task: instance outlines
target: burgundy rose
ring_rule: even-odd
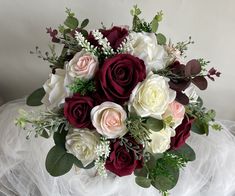
[[[107,100],[122,104],[122,103],[129,100],[130,95],[132,91],[138,83],[144,80],[146,76],[146,68],[144,62],[138,58],[133,56],[129,54],[119,54],[115,56],[106,60],[103,65],[100,69],[99,74],[101,88],[103,91]]]
[[[135,140],[132,138],[128,138],[128,142],[132,144],[131,148],[133,149],[127,149],[125,145],[121,145],[121,141],[119,140],[115,140],[111,142],[110,147],[111,147],[111,151],[110,155],[106,161],[105,165],[106,169],[112,172],[121,177],[122,176],[131,175],[135,169],[139,169],[143,167],[143,157],[142,155],[143,151],[143,147],[141,144],[137,144]]]
[[[194,120],[193,118],[187,119],[189,118],[185,117],[184,118],[181,124],[175,129],[176,133],[176,135],[175,136],[171,138],[171,149],[174,149],[175,150],[179,148],[183,145],[185,144],[185,142],[190,135],[190,131],[192,126],[192,124]]]
[[[79,94],[74,94],[73,97],[65,99],[64,110],[64,116],[66,117],[70,124],[77,128],[93,128],[90,117],[90,113],[92,108],[94,107],[94,103],[93,99],[87,96],[82,96]]]
[[[107,38],[112,48],[116,50],[124,40],[127,35],[128,35],[128,31],[127,29],[115,26],[110,29],[106,30],[103,29],[99,30],[103,35],[103,36]],[[99,45],[97,41],[98,40],[95,40],[91,32],[88,37],[88,40],[92,45],[97,46]]]

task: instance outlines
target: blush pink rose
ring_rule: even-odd
[[[183,105],[180,103],[176,101],[174,101],[168,105],[168,108],[164,115],[164,118],[168,118],[166,117],[171,116],[173,118],[174,126],[173,126],[174,128],[180,125],[183,119],[184,119],[185,109],[184,105]]]
[[[115,103],[111,102],[103,102],[102,104],[97,106],[92,109],[91,114],[92,123],[95,128],[96,128],[97,132],[111,139],[112,138],[116,138],[124,135],[127,131],[125,123],[125,121],[127,117],[125,110],[119,105]]]

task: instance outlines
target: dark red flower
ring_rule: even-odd
[[[176,133],[176,135],[175,136],[171,138],[171,149],[174,149],[175,150],[179,148],[183,145],[185,144],[185,142],[190,135],[190,131],[192,126],[192,124],[194,120],[193,118],[187,119],[189,118],[185,117],[180,125],[175,129]]]
[[[82,96],[79,94],[74,94],[71,98],[67,98],[65,99],[64,110],[64,115],[71,125],[72,124],[74,127],[79,128],[93,128],[90,117],[90,113],[92,109],[95,105],[94,104],[94,100],[90,97],[86,96]]]
[[[144,62],[138,58],[133,56],[129,54],[119,54],[115,56],[106,60],[102,66],[99,71],[100,86],[104,93],[107,100],[115,102],[121,104],[129,100],[129,97],[132,91],[138,83],[144,80],[146,76],[146,68]]]
[[[103,35],[106,39],[107,38],[112,48],[116,50],[124,40],[127,35],[128,35],[128,31],[127,29],[115,26],[110,29],[106,30],[102,29],[99,30]],[[93,45],[95,46],[99,46],[98,42],[95,40],[91,32],[88,37],[88,41]]]
[[[110,155],[108,158],[105,165],[106,169],[112,172],[121,177],[122,176],[131,175],[135,169],[139,169],[143,167],[143,157],[142,155],[143,151],[143,147],[142,145],[137,143],[133,138],[129,137],[127,142],[131,144],[131,149],[127,149],[125,145],[121,144],[121,143],[120,139],[114,140],[110,143],[111,151]]]

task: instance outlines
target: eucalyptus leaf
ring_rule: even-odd
[[[176,167],[172,167],[168,165],[165,165],[167,172],[168,170],[168,175],[166,175],[160,174],[155,177],[156,178],[152,180],[151,183],[155,188],[161,191],[167,191],[175,187],[178,181],[179,175],[179,169]]]
[[[153,33],[155,33],[157,31],[159,24],[157,19],[155,18],[154,18],[151,23],[151,28]]]
[[[148,161],[146,161],[146,166],[150,169],[154,169],[156,166],[156,158],[151,154],[150,153],[150,157]]]
[[[163,34],[159,33],[155,36],[157,36],[157,41],[159,45],[165,45],[166,43],[166,38]]]
[[[79,23],[79,21],[77,20],[78,19],[72,16],[68,16],[65,21],[64,24],[65,25],[71,29],[76,29],[78,27]]]
[[[38,106],[42,105],[41,99],[42,101],[42,99],[45,95],[45,90],[42,88],[38,88],[40,89],[35,90],[31,95],[27,97],[26,104],[30,106]]]
[[[145,177],[139,176],[138,175],[135,179],[136,184],[137,184],[142,187],[145,188],[149,188],[151,185],[151,180]]]
[[[87,19],[83,20],[83,22],[81,23],[81,27],[82,29],[86,27],[88,25],[89,21],[89,19]]]
[[[53,138],[56,145],[61,147],[65,149],[66,136],[68,132],[69,131],[67,131],[63,129],[62,130],[61,132],[54,132]]]
[[[137,176],[147,177],[148,173],[148,171],[146,167],[144,167],[140,169],[136,169],[134,172],[134,175]]]
[[[42,130],[44,131],[40,134],[41,137],[48,138],[50,137],[50,135],[46,130]]]
[[[171,152],[175,154],[179,154],[183,156],[187,161],[194,161],[196,159],[196,155],[194,151],[188,144],[184,144],[184,145],[179,148],[179,149],[171,151]]]
[[[193,123],[191,128],[191,132],[192,131],[196,133],[201,135],[204,134],[208,135],[209,133],[209,128],[207,123],[202,120],[198,119],[196,119]]]
[[[68,153],[67,153],[65,149],[59,146],[54,146],[49,152],[47,155],[46,160],[46,168],[49,174],[56,177],[56,176],[60,176],[65,174],[65,173],[69,172],[73,165],[74,161],[74,157],[72,154]]]
[[[151,130],[156,132],[162,130],[164,126],[164,124],[162,120],[159,120],[151,117],[146,120],[146,124],[149,130],[150,128]]]

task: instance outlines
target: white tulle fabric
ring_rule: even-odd
[[[107,179],[103,179],[96,175],[95,169],[87,170],[77,170],[74,168],[66,175],[54,178],[49,175],[45,169],[45,158],[48,151],[53,144],[52,139],[32,138],[28,140],[25,139],[26,135],[25,131],[21,130],[14,125],[14,120],[20,107],[28,110],[32,110],[32,108],[25,106],[24,100],[18,100],[5,105],[0,108],[0,195],[13,196],[111,196],[156,196],[161,194],[154,188],[145,189],[137,186],[134,180],[134,176],[129,176],[120,178],[110,173]],[[235,138],[233,134],[235,133],[235,122],[225,121],[220,121],[223,126],[223,131],[219,132],[211,131],[209,136],[200,136],[192,133],[188,143],[195,149],[197,156],[196,161],[189,163],[185,169],[181,171],[179,181],[176,187],[170,191],[172,196],[235,196]]]

